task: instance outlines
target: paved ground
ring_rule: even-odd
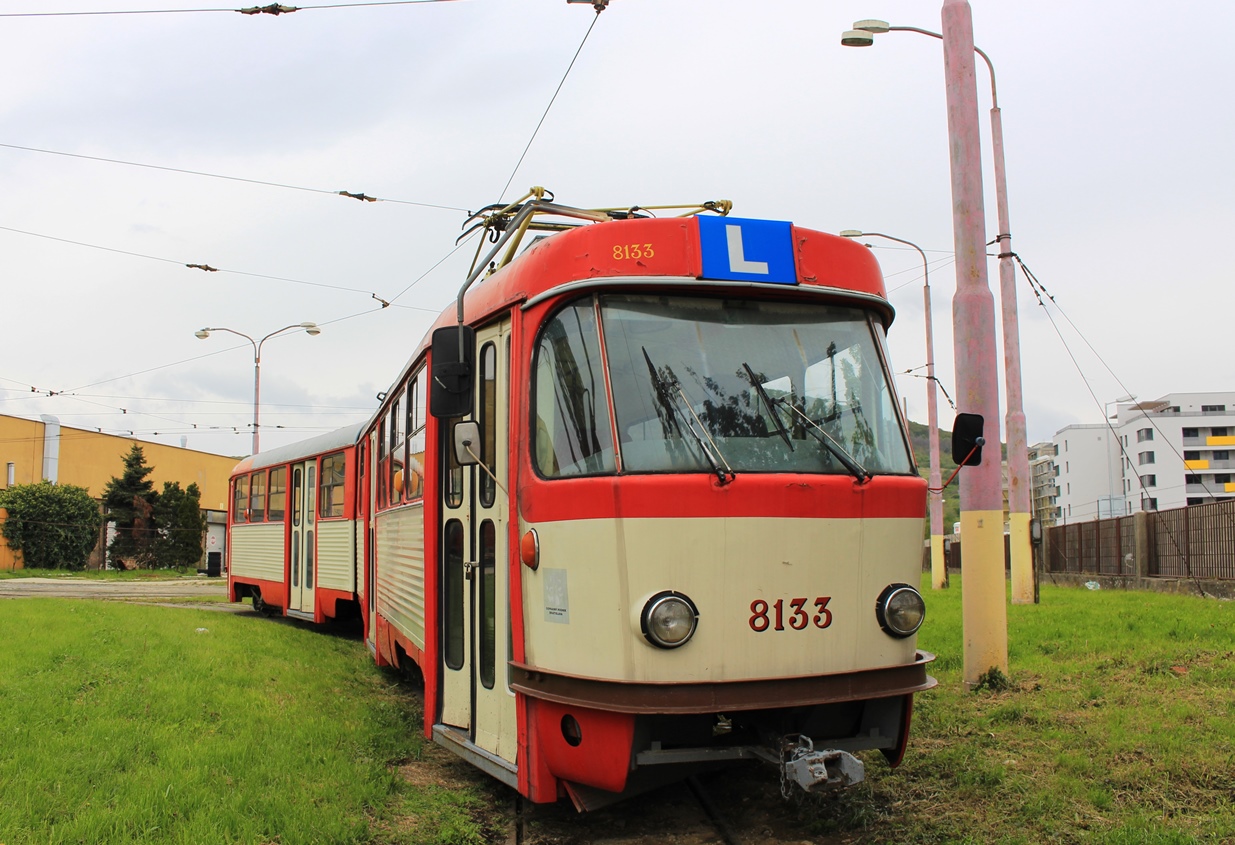
[[[225,579],[200,577],[161,581],[103,581],[84,579],[38,578],[19,578],[0,580],[0,598],[54,597],[71,598],[159,600],[171,598],[211,600],[226,594],[226,583]],[[231,609],[242,606],[223,604],[219,609]]]

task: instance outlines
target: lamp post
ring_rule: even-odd
[[[966,0],[943,0],[942,20],[957,289],[953,299],[954,355],[958,409],[980,415],[990,422],[998,419],[998,374],[994,324],[994,305],[986,274],[986,246],[971,8]],[[991,672],[1007,673],[1008,665],[1003,540],[1002,481],[998,459],[968,468],[960,477],[961,534],[964,547],[963,592],[964,683],[972,689]],[[857,46],[874,42],[870,32],[855,31],[844,34],[841,43]]]
[[[992,100],[991,119],[995,187],[999,232],[996,239],[999,245],[1000,296],[1003,334],[1006,406],[1005,427],[1007,441],[1009,530],[1013,603],[1035,603],[1035,594],[1030,535],[1031,505],[1031,482],[1028,460],[1026,422],[1023,405],[1017,297],[1009,219],[1001,112],[998,105],[995,72],[989,56],[975,45],[973,49],[986,63],[990,75]],[[875,34],[896,31],[908,31],[943,39],[943,34],[908,26],[892,26],[881,20],[863,20],[854,23],[854,30],[844,33],[841,43],[846,46],[871,46]]]
[[[244,338],[252,344],[254,351],[254,385],[252,453],[256,454],[259,450],[260,379],[260,364],[261,348],[265,341],[273,337],[295,329],[303,329],[308,335],[313,336],[320,334],[321,330],[315,322],[308,321],[286,326],[268,334],[258,340],[254,340],[251,336],[233,329],[224,327],[205,327],[195,332],[196,338],[205,340],[213,332],[227,332]]]
[[[856,230],[842,230],[839,235],[850,238],[867,237],[877,237],[906,245],[917,251],[922,259],[924,275],[923,289],[927,362],[927,398],[928,420],[930,538],[932,585],[935,590],[947,587],[947,572],[944,551],[942,490],[937,403],[937,385],[934,369],[933,323],[928,261],[923,250],[915,243],[881,233]]]

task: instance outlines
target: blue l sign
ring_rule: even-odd
[[[797,284],[792,237],[792,228],[789,222],[719,217],[698,217],[703,270],[703,278],[709,279],[750,281],[783,284]]]

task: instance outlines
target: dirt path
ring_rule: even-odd
[[[161,599],[199,599],[205,601],[222,597],[226,592],[226,582],[220,579],[188,578],[162,581],[103,581],[86,579],[36,578],[19,578],[0,580],[0,598],[60,597],[67,598],[156,600]]]

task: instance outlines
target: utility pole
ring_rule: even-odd
[[[989,430],[998,431],[999,414],[997,353],[994,326],[994,304],[987,277],[985,225],[971,7],[966,0],[943,0],[942,16],[957,282],[957,290],[953,300],[954,344],[958,411],[982,414]],[[1008,672],[1001,465],[997,447],[980,466],[966,468],[960,475],[961,537],[963,545],[962,590],[965,685],[973,688],[990,669]],[[997,435],[987,441],[999,442]]]

